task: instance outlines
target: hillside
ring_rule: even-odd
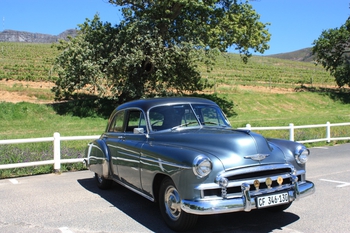
[[[286,53],[282,53],[271,55],[268,56],[271,57],[283,59],[298,61],[310,62],[314,61],[314,57],[312,54],[312,48],[306,48],[295,51]]]
[[[208,73],[204,65],[200,64],[201,73],[203,77],[213,84],[213,88],[204,91],[206,92],[229,93],[235,92],[239,89],[259,90],[261,92],[272,92],[279,93],[292,92],[297,88],[304,86],[331,88],[336,87],[333,77],[320,66],[316,66],[311,62],[303,62],[276,58],[269,56],[254,56],[250,58],[247,64],[244,64],[238,54],[232,54],[228,53],[217,56],[217,62],[213,70]],[[57,79],[57,74],[52,72],[53,62],[58,53],[56,49],[52,47],[50,43],[28,43],[6,42],[0,42],[0,81],[0,91],[21,92],[22,94],[26,86],[28,90],[36,85],[30,85],[31,82],[40,82],[39,86],[51,86],[53,82]],[[31,95],[42,100],[53,99],[52,93],[49,90],[43,94],[43,89],[38,93],[30,91]],[[21,81],[22,83],[11,84],[6,80],[12,80]],[[45,83],[50,83],[50,85],[45,85]]]
[[[223,98],[234,103],[234,111],[237,115],[231,115],[229,119],[234,127],[243,127],[248,123],[254,126],[287,126],[290,122],[296,125],[315,124],[324,124],[328,121],[332,123],[343,122],[350,122],[349,107],[350,99],[349,88],[338,89],[332,76],[320,66],[316,66],[311,62],[304,62],[288,60],[264,56],[252,56],[245,65],[238,54],[222,54],[217,57],[217,61],[212,71],[208,73],[204,64],[199,64],[202,77],[214,85],[201,93],[208,95],[217,94],[218,98]],[[71,102],[58,103],[45,105],[54,102],[54,96],[51,90],[57,77],[52,71],[52,65],[58,51],[49,44],[4,42],[0,42],[0,104],[4,110],[2,120],[4,124],[0,127],[3,137],[9,138],[46,136],[57,130],[64,135],[91,135],[97,132],[88,131],[79,125],[82,120],[80,113],[92,113],[93,120],[96,116],[96,112],[91,110],[91,105]],[[307,138],[321,138],[324,133],[313,129],[309,132],[318,136],[305,136],[304,131],[297,132],[297,140],[303,140]],[[55,111],[51,110],[45,117],[41,109],[45,106],[49,108],[54,107]],[[341,126],[339,136],[348,135],[349,129]],[[26,114],[31,114],[36,108],[40,109],[36,115],[28,118]],[[64,114],[63,121],[52,120],[56,113],[58,118]],[[282,131],[278,138],[287,138],[288,132]],[[18,111],[22,114],[26,122],[18,118]],[[48,121],[44,124],[40,121],[46,117]],[[24,125],[29,125],[26,130],[20,130]],[[102,125],[106,124],[103,119],[98,118]],[[52,125],[52,121],[56,124],[55,128],[46,126]],[[104,127],[96,126],[96,131],[100,130]],[[269,136],[271,132],[267,131],[264,135]],[[67,123],[73,119],[74,123]],[[22,101],[27,103],[17,103]],[[37,128],[42,127],[41,131]],[[6,105],[8,109],[4,109]]]

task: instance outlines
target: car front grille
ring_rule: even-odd
[[[259,166],[247,168],[237,169],[223,173],[219,175],[217,181],[221,178],[226,178],[228,181],[228,186],[224,189],[220,187],[212,188],[207,187],[202,190],[202,198],[216,198],[220,197],[231,198],[239,196],[242,196],[242,190],[241,186],[243,182],[250,185],[250,191],[252,196],[259,195],[266,193],[273,192],[277,190],[287,190],[293,187],[292,176],[294,172],[294,168],[292,166],[285,164],[278,164],[276,165],[271,165]],[[269,178],[273,181],[269,187],[266,183],[266,181]],[[258,180],[259,184],[258,188],[255,187],[254,182]],[[302,175],[300,173],[298,177],[299,182],[302,178]],[[280,185],[277,180],[283,181]]]

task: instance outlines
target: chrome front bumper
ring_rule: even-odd
[[[250,194],[249,189],[247,184],[243,183],[242,186],[242,197],[227,199],[209,200],[207,201],[202,199],[198,201],[194,200],[182,200],[181,205],[182,210],[188,213],[199,215],[208,215],[226,213],[245,211],[247,212],[253,209],[257,209],[255,201],[255,197],[251,197]],[[288,191],[289,195],[289,201],[292,202],[300,198],[302,198],[312,194],[315,192],[315,187],[313,183],[309,181],[307,181],[301,184],[295,185],[293,189]]]

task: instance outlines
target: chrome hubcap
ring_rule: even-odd
[[[102,176],[98,175],[97,174],[97,179],[99,183],[102,183],[103,181]]]
[[[170,186],[166,189],[164,199],[165,208],[166,212],[171,219],[175,221],[176,220],[180,217],[181,213],[181,202],[179,194],[175,188],[176,187]]]

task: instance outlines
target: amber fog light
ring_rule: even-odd
[[[272,179],[269,177],[268,177],[265,182],[266,186],[269,188],[271,188],[272,183]]]
[[[279,176],[277,179],[277,183],[280,185],[284,184],[283,183],[283,178]]]
[[[254,186],[256,190],[259,190],[260,183],[259,180],[254,180]]]

